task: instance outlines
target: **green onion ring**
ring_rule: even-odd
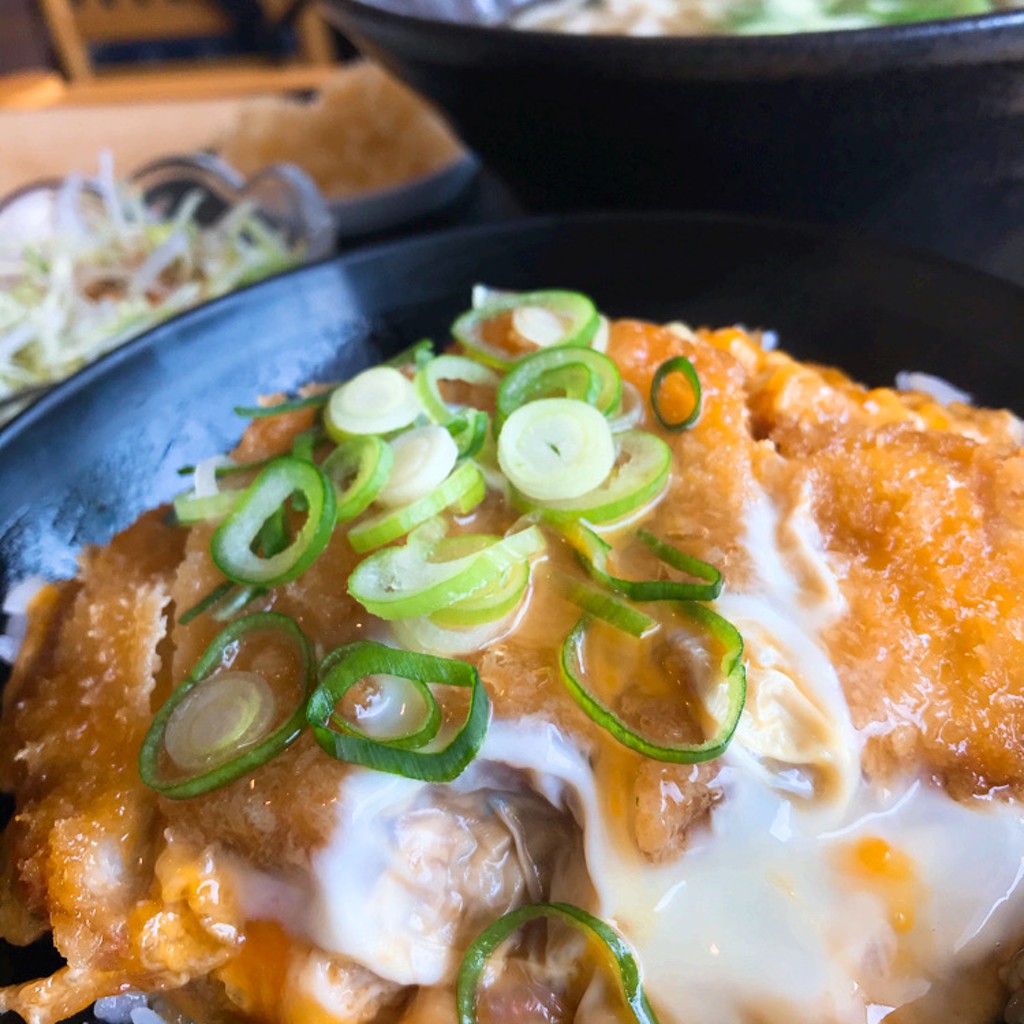
[[[292,456],[308,462],[314,462],[314,455],[316,447],[324,440],[324,431],[318,426],[301,432],[294,437],[292,451]]]
[[[556,290],[548,290],[504,295],[494,298],[481,307],[467,311],[457,318],[451,329],[452,336],[469,351],[471,355],[489,366],[502,370],[507,369],[516,362],[516,357],[505,351],[493,347],[483,340],[480,329],[482,324],[492,317],[511,312],[519,306],[541,306],[566,318],[569,322],[565,337],[557,343],[557,347],[583,347],[591,345],[600,325],[600,316],[591,299],[580,293]]]
[[[226,465],[220,465],[215,468],[214,473],[216,479],[244,472],[261,469],[275,458],[269,457],[251,462]],[[196,465],[190,464],[177,468],[176,473],[181,476],[187,476],[195,473]]]
[[[306,704],[316,682],[315,662],[311,645],[298,624],[287,616],[274,612],[259,612],[237,620],[229,625],[213,639],[187,678],[178,686],[156,714],[143,742],[139,757],[139,772],[144,784],[169,798],[183,799],[209,792],[250,773],[279,754],[298,738],[306,725]],[[173,711],[192,690],[216,672],[223,662],[226,648],[239,642],[247,633],[256,630],[275,630],[282,633],[297,646],[302,657],[303,671],[302,695],[291,715],[276,729],[258,743],[231,760],[186,778],[169,778],[160,771],[160,754],[164,745],[164,734]]]
[[[675,744],[668,746],[656,743],[641,736],[623,721],[611,708],[588,691],[579,678],[582,674],[582,651],[590,621],[589,616],[582,616],[564,642],[561,653],[561,672],[563,680],[574,700],[590,718],[623,745],[657,761],[690,764],[713,760],[725,752],[738,725],[746,697],[746,676],[743,664],[743,640],[734,626],[707,606],[692,602],[679,602],[680,611],[695,621],[724,647],[720,668],[728,689],[728,707],[724,721],[716,735],[698,744]]]
[[[543,520],[556,525],[582,519],[592,524],[603,524],[624,517],[658,498],[667,487],[672,461],[671,449],[662,439],[646,431],[628,430],[613,436],[616,446],[616,462],[608,476],[599,486],[576,498],[538,502],[514,489],[512,496],[517,506],[526,510],[539,510]]]
[[[540,350],[517,361],[498,386],[495,418],[498,429],[517,408],[535,399],[554,396],[561,392],[566,397],[585,401],[606,416],[614,415],[621,405],[622,380],[616,364],[606,355],[587,348],[555,347]]]
[[[224,518],[234,510],[243,494],[242,490],[233,490],[219,491],[210,495],[198,497],[193,490],[178,494],[173,501],[173,508],[176,521],[181,525],[191,525],[201,522]]]
[[[307,703],[307,719],[321,748],[338,760],[426,782],[448,782],[458,777],[478,753],[487,730],[490,712],[490,703],[476,669],[466,662],[395,649],[372,641],[359,641],[344,645],[329,654],[322,664],[319,683]],[[434,750],[422,749],[431,736],[409,749],[412,734],[393,740],[374,739],[358,732],[335,717],[335,707],[349,689],[367,676],[386,673],[420,684],[416,689],[436,709],[436,700],[426,684],[434,683],[471,689],[470,704],[466,719],[445,746]]]
[[[264,587],[249,586],[241,587],[236,585],[232,588],[235,592],[217,604],[211,613],[211,617],[217,622],[227,622],[237,613],[243,610],[252,602],[265,595],[269,591]]]
[[[615,598],[602,589],[581,581],[566,577],[560,583],[566,598],[592,616],[602,620],[631,635],[638,638],[655,628],[657,622],[637,609]]]
[[[329,400],[331,392],[328,390],[313,396],[281,402],[273,405],[263,406],[234,406],[234,413],[240,417],[252,419],[272,417],[309,408],[318,408],[324,406]]]
[[[683,552],[642,529],[637,531],[637,537],[645,543],[659,559],[674,568],[696,577],[705,582],[697,583],[668,580],[633,581],[613,576],[607,571],[607,560],[612,547],[594,532],[581,523],[558,523],[559,528],[575,549],[580,560],[589,573],[603,585],[636,601],[712,601],[720,595],[723,583],[720,571],[712,565]]]
[[[658,1020],[648,1001],[641,984],[641,973],[635,957],[624,939],[606,923],[573,904],[540,902],[525,905],[504,915],[485,929],[471,944],[462,961],[457,978],[457,996],[458,1024],[478,1024],[477,1008],[478,990],[489,960],[498,947],[524,924],[542,917],[553,917],[597,940],[604,945],[616,964],[624,998],[638,1024],[658,1024]]]
[[[350,574],[347,584],[348,593],[372,614],[387,620],[424,616],[452,606],[466,598],[479,593],[490,584],[499,584],[513,566],[543,551],[545,547],[544,534],[535,526],[531,526],[464,554],[443,560],[432,557],[434,549],[411,538],[407,545],[388,547],[362,560]]]
[[[340,524],[355,518],[368,508],[387,481],[393,465],[393,454],[391,446],[378,435],[356,435],[342,441],[327,457],[321,465],[321,470],[334,486],[336,497],[335,521]]]
[[[286,509],[283,503],[266,519],[259,531],[256,542],[256,553],[264,559],[269,559],[279,554],[287,548],[290,542]]]
[[[215,531],[211,543],[211,558],[223,574],[238,583],[265,586],[275,586],[296,579],[318,558],[329,542],[335,523],[335,494],[333,486],[316,465],[290,456],[281,456],[265,467],[246,491],[233,512]],[[302,494],[306,504],[306,521],[291,542],[281,550],[260,556],[253,552],[252,545],[261,535],[266,523],[273,518],[295,492]]]
[[[349,530],[348,539],[355,552],[364,553],[390,543],[449,507],[454,507],[459,514],[465,514],[485,497],[486,486],[478,467],[470,460],[458,464],[443,482],[429,494],[401,508],[383,511],[360,522]]]
[[[414,386],[421,404],[433,422],[443,425],[448,423],[456,414],[443,399],[437,383],[441,380],[458,380],[474,386],[497,388],[501,379],[496,372],[474,360],[461,356],[442,354],[419,367],[414,378]]]
[[[652,410],[661,427],[671,432],[682,432],[696,424],[702,412],[702,389],[699,377],[691,361],[683,356],[677,356],[662,363],[656,370],[652,380],[650,396]],[[680,373],[685,377],[693,392],[694,402],[693,408],[689,415],[680,421],[671,421],[664,416],[660,407],[660,390],[665,378],[673,373]]]
[[[202,614],[222,601],[236,586],[230,581],[224,581],[205,595],[197,602],[181,614],[177,620],[178,624],[184,626]]]
[[[384,361],[383,365],[390,366],[401,369],[410,364],[418,368],[430,361],[434,357],[433,342],[430,338],[425,338],[411,345]]]
[[[461,411],[444,425],[456,442],[459,458],[463,459],[475,457],[481,450],[486,441],[490,422],[490,416],[482,410],[474,409],[466,409]]]
[[[398,673],[387,673],[391,675],[397,675],[411,683],[423,701],[427,713],[423,723],[411,731],[382,741],[370,736],[332,711],[330,721],[341,731],[355,737],[360,737],[369,742],[385,742],[398,749],[416,749],[425,745],[435,738],[440,730],[443,720],[440,708],[425,680]],[[318,669],[318,678],[322,684],[336,667],[351,657],[353,643],[335,649],[325,656]],[[367,675],[378,674],[369,672],[360,677],[346,677],[337,693],[335,707],[348,690]]]
[[[460,629],[494,622],[512,612],[522,601],[530,580],[530,561],[523,557],[498,576],[468,596],[445,605],[430,614],[429,618],[435,625],[448,629]]]

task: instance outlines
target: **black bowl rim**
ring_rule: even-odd
[[[445,229],[367,246],[306,263],[187,310],[159,324],[109,352],[61,382],[0,428],[0,466],[4,448],[23,432],[32,430],[53,408],[78,391],[92,386],[94,381],[116,373],[118,367],[158,342],[162,333],[177,330],[179,321],[206,315],[207,311],[246,302],[248,293],[336,262],[353,265],[386,257],[391,252],[491,236],[497,243],[505,235],[582,225],[673,221],[680,223],[730,224],[791,233],[826,243],[842,242],[913,261],[923,268],[943,268],[973,282],[979,288],[994,289],[1006,296],[1012,295],[1024,305],[1024,287],[980,269],[931,253],[873,238],[855,230],[841,230],[793,220],[709,211],[622,211],[618,210],[535,216]]]
[[[421,33],[424,48],[439,42],[452,48],[447,55],[466,45],[497,50],[512,45],[524,60],[549,57],[589,63],[598,55],[612,55],[634,69],[637,77],[661,77],[667,60],[677,59],[679,74],[694,77],[764,77],[786,73],[818,75],[840,70],[855,74],[879,69],[993,63],[1024,60],[1024,9],[867,28],[764,35],[656,36],[593,35],[517,29],[508,26],[443,20],[398,12],[366,0],[324,0],[324,11],[342,30],[366,24],[391,32],[404,29]],[[654,61],[657,69],[645,74],[644,58]]]

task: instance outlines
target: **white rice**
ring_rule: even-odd
[[[32,599],[42,588],[46,582],[42,577],[30,576],[13,585],[4,597],[0,610],[7,615],[24,615]]]
[[[124,994],[101,998],[95,1002],[93,1010],[95,1017],[106,1024],[147,1024],[147,1021],[135,1021],[135,1012],[149,1012],[147,1005],[147,997],[141,993],[130,992]]]
[[[32,599],[46,583],[41,577],[28,577],[12,586],[4,598],[0,610],[6,618],[3,631],[0,635],[0,661],[10,664],[14,663],[26,636],[28,625],[27,609]]]
[[[957,387],[943,378],[928,373],[912,371],[901,371],[896,374],[895,383],[896,388],[902,391],[915,391],[923,393],[943,404],[954,402],[966,404],[973,404],[973,395]]]
[[[153,1009],[146,1005],[142,1005],[135,1008],[130,1011],[130,1018],[131,1024],[166,1024],[165,1019]]]

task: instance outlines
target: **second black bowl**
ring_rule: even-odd
[[[525,32],[486,22],[486,15],[516,0],[327,0],[330,15],[359,45],[437,103],[466,141],[526,204],[535,210],[606,207],[704,209],[767,213],[806,220],[859,224],[891,239],[910,242],[1011,274],[1018,256],[1024,268],[1024,11],[874,29],[759,37],[630,38]]]

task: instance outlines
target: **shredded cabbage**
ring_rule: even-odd
[[[69,175],[40,220],[12,247],[9,235],[0,254],[0,423],[18,411],[17,395],[61,379],[157,323],[198,304],[301,262],[301,246],[291,246],[261,218],[254,203],[239,201],[214,223],[202,226],[195,217],[204,195],[198,191],[187,194],[167,215],[158,215],[135,192],[115,181],[109,162],[101,160],[100,174],[90,188],[81,176]]]

